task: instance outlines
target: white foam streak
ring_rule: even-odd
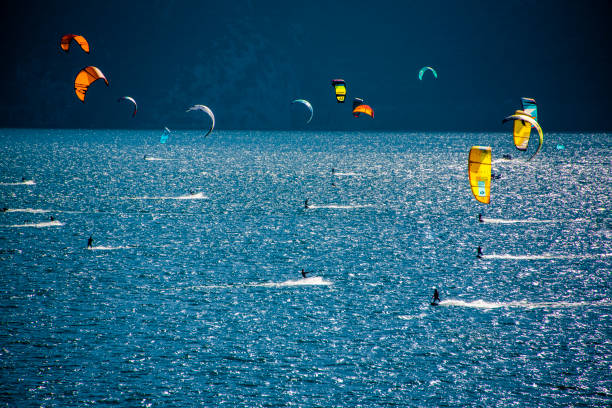
[[[425,313],[420,313],[422,314],[414,315],[401,315],[397,317],[401,319],[404,320],[408,320],[421,319],[427,316]]]
[[[131,246],[92,246],[94,247],[90,247],[86,248],[89,250],[96,251],[102,250],[103,251],[114,250],[123,249],[127,249],[134,248]]]
[[[307,206],[310,209],[356,209],[370,207],[374,207],[371,205],[338,205],[334,204],[322,205],[313,205],[315,204]]]
[[[483,222],[487,223],[504,224],[530,223],[551,223],[558,222],[560,221],[554,220],[548,220],[526,219],[501,219],[489,218],[483,217]]]
[[[136,197],[125,197],[125,199],[136,200],[188,200],[209,199],[204,194],[200,192],[201,193],[190,194],[179,196],[156,196],[148,197],[150,196]]]
[[[283,287],[312,286],[329,286],[334,284],[330,281],[325,280],[321,277],[312,277],[306,278],[292,280],[288,280],[283,282],[268,282],[258,283],[236,284],[219,284],[196,286],[183,287],[179,290],[203,290],[226,289],[246,288],[253,287],[278,288]]]
[[[520,260],[535,260],[558,259],[565,259],[572,258],[572,256],[564,255],[553,255],[549,254],[539,255],[521,255],[499,254],[492,254],[490,255],[482,255],[481,258],[486,259],[497,259]]]
[[[361,174],[352,172],[336,172],[332,174],[338,176],[361,176]]]
[[[564,220],[560,219],[556,220],[549,220],[527,219],[502,219],[490,218],[482,217],[484,223],[501,224],[508,224],[531,223],[561,223],[565,222],[569,223],[574,222],[584,222],[588,220],[582,218],[576,219],[570,219]]]
[[[13,228],[26,228],[30,227],[35,228],[56,227],[62,226],[65,225],[65,224],[57,220],[53,220],[55,221],[50,221],[37,223],[19,224],[11,225],[7,225],[4,227]]]
[[[12,182],[4,183],[0,183],[0,185],[7,186],[27,185],[33,185],[37,184],[33,181],[35,180],[25,180],[27,181],[17,182]]]
[[[24,209],[7,209],[6,212],[16,212],[35,213],[47,213],[52,211],[50,210],[38,209],[26,208]]]
[[[496,259],[519,260],[536,260],[559,259],[584,259],[593,258],[608,257],[612,255],[608,253],[604,253],[602,254],[596,254],[574,255],[545,254],[539,255],[521,255],[499,254],[482,255],[481,258],[484,259]]]
[[[332,282],[324,280],[322,277],[311,277],[309,278],[305,278],[293,280],[289,280],[282,282],[278,282],[260,283],[248,285],[249,286],[272,287],[280,287],[303,286],[312,286],[323,285],[325,286],[332,285]]]
[[[481,300],[476,300],[471,302],[455,299],[450,299],[448,300],[444,300],[439,303],[440,306],[452,306],[472,308],[483,309],[516,308],[530,309],[547,308],[570,308],[588,306],[612,306],[612,302],[606,301],[599,301],[595,302],[591,301],[573,302],[567,302],[563,301],[557,302],[529,302],[524,300],[520,301],[500,302],[492,302]]]
[[[517,165],[533,167],[534,165],[533,163],[529,161],[522,158],[513,157],[512,159],[506,159],[502,158],[494,159],[492,161],[492,165],[504,164],[509,165]]]
[[[177,159],[164,158],[154,157],[146,157],[145,160],[150,161],[172,161]]]

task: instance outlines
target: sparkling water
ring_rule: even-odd
[[[536,147],[520,153],[507,133],[375,133],[215,131],[205,139],[202,132],[173,130],[166,144],[158,143],[163,130],[0,130],[0,242],[0,403],[4,406],[282,407],[605,406],[612,404],[612,286],[611,139],[609,134],[545,134],[544,147],[534,160],[527,162]],[[490,205],[479,204],[471,194],[467,172],[467,156],[471,145],[492,146],[495,173]],[[434,286],[440,291],[441,304],[430,306]],[[474,256],[481,245],[483,258]]]

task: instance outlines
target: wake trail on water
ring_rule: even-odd
[[[311,277],[309,278],[304,278],[293,280],[289,280],[282,282],[273,282],[259,283],[249,284],[248,286],[271,287],[280,287],[303,286],[315,286],[320,285],[327,286],[332,285],[332,282],[325,280],[321,277]]]
[[[323,205],[309,204],[308,209],[357,209],[362,208],[375,207],[372,205],[341,205],[331,204]]]
[[[70,210],[44,209],[22,208],[17,208],[13,209],[9,208],[2,212],[9,213],[31,213],[35,214],[40,213],[54,213],[77,214],[87,214],[110,213],[117,213],[122,214],[117,212],[110,212],[97,210],[93,211],[84,211]]]
[[[349,172],[335,172],[334,175],[339,176],[353,177],[357,176],[361,176],[363,175],[359,173]]]
[[[46,213],[51,212],[51,210],[39,209],[25,208],[23,209],[8,209],[4,212],[16,212],[35,213]]]
[[[94,246],[86,248],[87,250],[96,251],[107,251],[112,250],[127,249],[131,249],[136,247],[134,246]]]
[[[55,221],[51,221],[36,223],[30,223],[22,224],[6,225],[2,227],[11,228],[26,228],[30,227],[35,228],[56,227],[62,226],[65,225],[65,224],[57,220],[53,220]]]
[[[582,218],[576,219],[569,219],[565,220],[561,219],[555,220],[549,220],[527,219],[502,219],[490,218],[482,217],[483,223],[498,224],[511,224],[534,223],[561,223],[565,222],[569,223],[576,222],[584,222],[588,220]]]
[[[136,197],[124,197],[124,199],[133,200],[192,200],[207,199],[209,198],[202,193],[198,193],[194,194],[190,194],[178,196],[154,196],[148,197],[150,196]]]
[[[610,257],[612,254],[608,253],[601,254],[595,254],[573,255],[548,254],[536,255],[520,255],[502,254],[498,254],[482,255],[481,258],[484,259],[496,259],[519,260],[536,260],[559,259],[588,259],[597,258],[604,257],[602,258]]]
[[[499,164],[507,164],[511,165],[514,164],[527,165],[532,166],[533,164],[531,162],[517,158],[507,159],[501,158],[497,158],[499,159],[493,159],[491,163],[492,165]]]
[[[589,306],[612,306],[612,302],[608,301],[592,301],[570,302],[563,301],[555,302],[532,302],[526,301],[494,302],[481,300],[469,301],[454,299],[440,301],[439,306],[451,306],[471,308],[484,309],[515,308],[531,309],[552,308],[571,308]]]
[[[150,161],[175,161],[176,159],[167,158],[153,157],[146,157],[145,160]]]
[[[426,317],[428,315],[425,313],[421,313],[417,315],[402,315],[398,316],[398,318],[404,320],[408,320],[421,319]]]
[[[176,288],[179,290],[205,290],[228,289],[259,287],[272,288],[293,287],[316,286],[330,286],[334,283],[326,280],[321,277],[311,277],[309,278],[305,278],[292,280],[288,280],[281,282],[265,282],[257,283],[235,284],[219,284],[196,286],[192,286],[180,288]]]
[[[26,185],[33,185],[37,184],[33,181],[35,180],[26,180],[28,181],[16,182],[12,182],[0,183],[1,186],[9,186]]]

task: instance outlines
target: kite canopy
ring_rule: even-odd
[[[87,41],[83,36],[79,35],[72,34],[68,34],[61,37],[60,46],[65,52],[69,51],[70,44],[72,40],[78,43],[82,49],[88,54],[90,50],[89,45]]]
[[[530,136],[531,128],[531,124],[521,120],[515,120],[513,126],[513,136],[515,145],[518,150],[525,151],[527,148]],[[514,114],[524,114],[526,113],[518,109]]]
[[[537,121],[537,105],[535,99],[531,98],[522,97],[521,100],[522,106],[522,110],[526,113],[531,116]]]
[[[344,80],[342,79],[333,79],[331,83],[335,90],[335,92],[336,98],[338,103],[344,103],[346,95],[346,85]]]
[[[212,120],[211,125],[208,131],[204,136],[205,137],[209,135],[212,131],[214,129],[215,123],[215,118],[213,113],[210,108],[204,105],[198,104],[196,104],[188,109],[186,112],[195,111],[197,110],[202,111],[208,114],[211,119]]]
[[[492,156],[491,147],[478,146],[474,146],[470,149],[468,161],[468,167],[469,179],[472,192],[477,201],[487,204],[490,202],[491,168]]]
[[[535,99],[531,98],[522,97],[521,100],[523,111],[537,120],[537,105]]]
[[[429,70],[430,71],[433,73],[435,79],[436,78],[437,80],[437,73],[434,68],[426,66],[426,67],[421,68],[418,75],[419,75],[419,80],[422,80],[424,73]]]
[[[532,125],[538,131],[539,137],[539,146],[535,152],[528,160],[532,160],[538,153],[541,149],[543,144],[543,133],[541,127],[535,119],[521,110],[517,110],[514,115],[510,115],[502,120],[502,124],[514,119],[514,128],[513,133],[515,146],[520,150],[526,150],[529,140],[530,132]]]
[[[124,97],[120,97],[117,101],[125,100],[130,102],[133,104],[134,108],[132,116],[134,117],[137,111],[137,104],[135,100],[132,97],[128,96],[122,96]]]
[[[297,99],[290,102],[293,104],[300,104],[305,106],[309,111],[310,115],[307,121],[306,120],[307,125],[312,120],[313,116],[313,110],[312,106],[309,101],[302,99]]]
[[[160,142],[161,144],[165,144],[167,141],[171,132],[167,127],[164,127],[164,130],[161,137],[160,138]]]
[[[83,68],[77,75],[74,84],[75,88],[75,92],[78,98],[84,103],[85,95],[89,86],[94,82],[99,79],[103,79],[108,87],[109,83],[100,69],[94,66],[90,66]]]
[[[355,107],[354,106],[353,112],[353,116],[357,117],[362,113],[366,114],[372,118],[374,117],[374,113],[372,108],[368,105],[364,104],[362,104]]]
[[[353,110],[357,107],[361,105],[365,104],[364,100],[360,98],[354,98],[353,103]],[[356,113],[353,111],[353,115],[354,117],[358,117],[360,112]]]

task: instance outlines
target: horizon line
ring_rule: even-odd
[[[390,129],[386,128],[378,129],[330,129],[316,128],[312,129],[268,128],[261,129],[241,128],[223,128],[214,130],[215,132],[224,131],[240,131],[263,132],[273,131],[288,132],[294,131],[341,132],[404,132],[408,133],[429,132],[455,132],[478,133],[488,132],[489,133],[506,133],[506,131],[500,130],[471,130],[461,129],[457,130],[443,129],[433,129],[429,130],[421,129]],[[0,126],[0,130],[44,129],[51,130],[118,130],[131,131],[158,130],[163,131],[164,127],[124,128],[126,127],[93,127],[89,128],[77,127],[44,127],[34,126],[10,127]],[[562,130],[555,129],[546,131],[543,133],[604,133],[602,134],[612,133],[612,129],[608,130]],[[207,130],[203,128],[174,128],[170,131],[190,131]]]

